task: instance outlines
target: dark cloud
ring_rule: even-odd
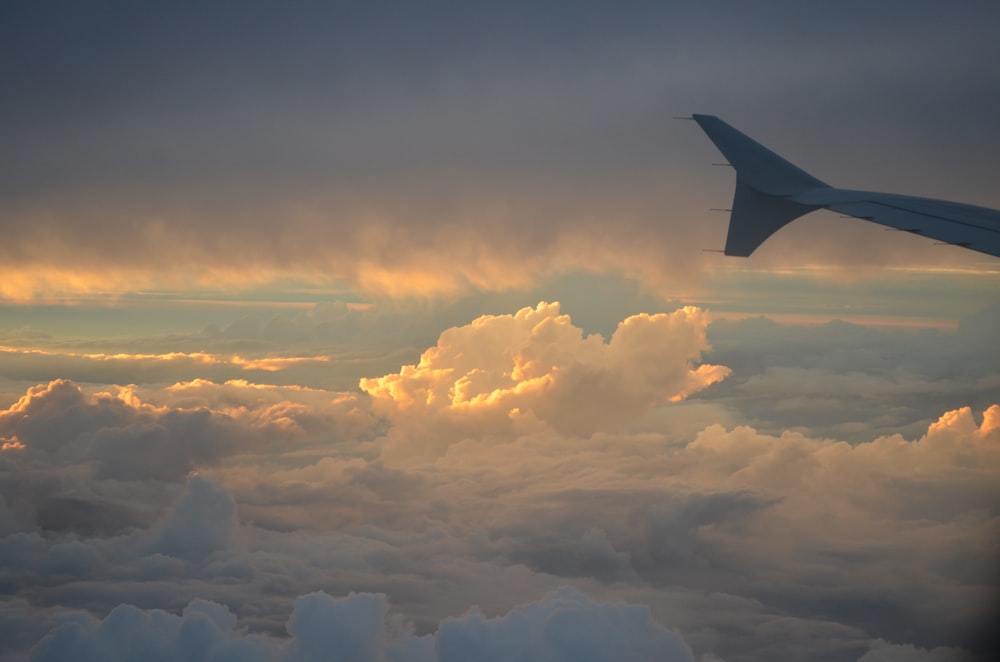
[[[91,501],[67,495],[52,495],[38,504],[34,520],[43,531],[70,532],[86,537],[97,537],[114,535],[139,524],[138,520],[124,505],[111,502]]]
[[[3,436],[17,439],[30,448],[48,452],[55,452],[90,432],[116,423],[131,415],[126,404],[118,399],[103,398],[91,403],[77,387],[68,381],[58,380],[33,389],[15,405],[3,413],[2,426]]]
[[[224,413],[206,408],[203,404],[193,408],[159,408],[143,403],[122,390],[116,397],[108,393],[89,395],[70,381],[58,380],[31,388],[19,401],[0,413],[0,438],[15,448],[4,453],[0,484],[0,527],[24,531],[36,530],[86,536],[109,536],[148,522],[173,495],[171,484],[176,484],[195,468],[217,465],[222,458],[258,447],[265,438],[296,436],[312,425],[302,409],[263,406],[252,414],[252,421],[238,421]]]
[[[473,8],[449,2],[421,5],[246,7],[237,12],[182,3],[152,10],[114,3],[101,13],[66,5],[55,11],[24,3],[6,11],[2,59],[11,102],[3,108],[5,156],[0,160],[2,256],[20,278],[7,277],[4,295],[22,297],[67,286],[66,271],[79,274],[72,288],[129,291],[168,281],[191,285],[228,274],[229,282],[272,282],[287,273],[331,282],[341,278],[369,292],[442,292],[516,287],[568,268],[610,269],[672,286],[704,268],[700,247],[715,245],[724,228],[705,213],[715,195],[730,196],[728,180],[712,182],[698,164],[712,161],[713,148],[686,123],[669,123],[668,117],[693,111],[718,112],[794,159],[815,154],[808,166],[848,187],[901,189],[997,206],[989,176],[996,136],[996,10],[980,4],[956,7],[894,2],[817,8],[782,1],[763,8],[640,2],[609,7],[599,3],[519,3]],[[866,230],[827,223],[801,233],[790,227],[761,258],[770,263],[829,261],[871,264],[968,263],[971,257],[939,251],[926,242],[860,241]]]
[[[152,542],[149,548],[152,552],[162,553],[172,557],[190,560],[202,560],[217,550],[224,550],[233,544],[238,524],[236,504],[227,491],[216,482],[195,474],[188,481],[187,489],[155,529]]]
[[[62,464],[95,461],[97,478],[134,479],[148,478],[169,480],[182,477],[197,466],[215,464],[223,456],[234,452],[240,443],[254,443],[254,434],[235,425],[231,418],[205,409],[158,411],[154,408],[104,393],[89,397],[77,386],[67,380],[57,380],[33,389],[17,403],[0,414],[0,435],[23,444],[29,455],[38,452],[54,454]]]

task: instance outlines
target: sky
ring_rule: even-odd
[[[735,176],[697,126],[671,117],[715,114],[832,186],[919,195],[999,208],[1000,7],[990,2],[447,2],[15,2],[0,8],[0,532],[0,660],[655,660],[703,662],[804,659],[891,662],[988,659],[1000,610],[1000,350],[1000,261],[824,211],[796,220],[744,260],[704,250],[723,246]]]

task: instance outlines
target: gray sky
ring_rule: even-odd
[[[18,3],[5,9],[2,59],[7,101],[0,113],[4,153],[0,158],[2,255],[23,286],[7,285],[7,296],[47,294],[58,275],[74,274],[83,289],[203,285],[225,275],[231,283],[295,276],[329,283],[339,278],[366,293],[440,292],[526,285],[549,273],[578,269],[621,269],[675,289],[713,266],[699,250],[721,243],[725,220],[706,208],[728,206],[731,174],[704,166],[719,157],[695,127],[668,118],[693,112],[715,113],[824,179],[842,186],[928,195],[997,207],[995,154],[1000,100],[995,33],[1000,13],[991,3],[757,3],[512,3],[296,3],[278,8],[266,3],[78,3],[50,8],[44,3]],[[907,237],[886,237],[862,223],[820,216],[792,227],[764,249],[759,264],[815,263],[976,265],[975,257]]]

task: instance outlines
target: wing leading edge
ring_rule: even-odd
[[[737,180],[725,250],[726,255],[747,257],[777,230],[800,216],[818,209],[826,209],[987,254],[1000,257],[1000,211],[959,203],[909,196],[834,188],[815,178],[715,116],[694,114],[694,119],[736,170]]]

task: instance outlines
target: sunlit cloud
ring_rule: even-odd
[[[724,378],[729,370],[723,366],[695,364],[708,346],[705,336],[707,314],[691,306],[670,314],[632,316],[621,322],[607,343],[599,334],[587,335],[559,310],[559,303],[542,303],[533,308],[524,308],[513,315],[483,316],[466,326],[453,328],[442,333],[437,345],[425,352],[417,365],[404,366],[399,373],[361,380],[360,387],[374,398],[374,407],[397,419],[430,416],[442,423],[449,421],[463,427],[491,422],[494,431],[504,430],[512,419],[528,413],[561,430],[587,434],[605,425],[621,422],[659,403],[677,401]]]
[[[844,645],[882,647],[864,632],[894,633],[892,622],[863,612],[845,615],[827,602],[832,587],[815,577],[836,577],[836,595],[846,604],[862,604],[874,589],[890,607],[940,633],[975,616],[985,589],[979,579],[956,586],[951,572],[960,557],[966,578],[985,577],[996,523],[988,514],[1000,468],[1000,406],[943,412],[919,437],[887,436],[856,444],[794,432],[771,436],[748,426],[709,426],[684,442],[668,442],[665,432],[597,431],[586,437],[548,425],[522,425],[501,439],[488,420],[467,427],[442,456],[416,466],[384,444],[352,445],[379,428],[349,422],[370,404],[366,397],[237,381],[216,384],[202,380],[148,393],[87,394],[65,381],[36,386],[0,415],[0,437],[23,439],[23,450],[4,456],[25,477],[44,468],[48,476],[23,493],[16,513],[0,502],[0,525],[19,533],[0,538],[0,549],[19,581],[50,568],[101,583],[89,599],[106,605],[100,614],[125,601],[117,587],[124,581],[131,596],[164,590],[155,578],[186,579],[170,590],[175,612],[196,596],[228,606],[243,619],[264,585],[285,587],[269,596],[266,609],[279,628],[293,599],[321,580],[332,586],[362,580],[371,590],[400,593],[403,614],[430,608],[443,619],[465,609],[447,601],[431,606],[417,587],[433,581],[436,592],[471,605],[478,599],[463,586],[494,585],[499,568],[520,568],[525,578],[490,597],[498,614],[537,599],[549,588],[571,581],[591,596],[580,603],[632,596],[649,602],[651,618],[681,628],[692,647],[725,656],[727,641],[714,631],[729,619],[758,619],[759,601],[797,600],[812,609],[812,620],[774,622],[786,639],[837,624]],[[143,489],[144,499],[163,499],[163,483],[132,484],[125,476],[148,476],[188,485],[166,510],[137,525],[138,514],[122,509]],[[695,609],[700,589],[721,577],[738,610]],[[304,455],[299,452],[317,431],[326,435],[325,453]],[[69,501],[60,485],[83,485],[85,498]],[[543,306],[524,314],[557,321],[559,315]],[[853,555],[852,576],[840,576],[843,555]],[[97,465],[93,475],[70,470],[83,460]],[[406,434],[419,434],[403,416],[392,423]],[[948,618],[936,622],[940,611],[919,606],[946,605]],[[73,583],[46,589],[72,596]],[[250,461],[251,452],[267,452],[268,462]],[[488,351],[473,361],[487,367],[493,355]],[[190,398],[182,404],[162,398],[167,395]],[[48,539],[36,533],[40,524],[49,527]],[[658,343],[655,332],[638,342]],[[484,318],[482,332],[496,323]]]
[[[227,608],[252,641],[282,631],[295,599],[323,585],[341,596],[358,589],[392,595],[397,614],[420,614],[420,630],[431,633],[475,603],[494,614],[512,613],[568,582],[595,604],[618,600],[648,606],[651,622],[672,626],[698,655],[761,657],[775,636],[726,634],[726,623],[796,641],[805,657],[820,650],[885,651],[883,641],[910,641],[929,651],[972,640],[948,638],[984,608],[996,521],[990,514],[1000,473],[1000,405],[936,409],[916,432],[875,434],[853,441],[800,429],[764,430],[747,413],[772,408],[763,397],[799,402],[847,389],[897,402],[927,386],[914,379],[886,383],[859,371],[881,353],[897,368],[915,355],[953,357],[939,361],[971,384],[990,371],[985,363],[960,369],[992,342],[993,310],[965,320],[953,342],[964,354],[948,354],[947,335],[929,330],[920,335],[850,326],[786,327],[767,320],[719,323],[720,345],[709,347],[710,315],[691,305],[668,313],[627,315],[609,335],[588,334],[553,302],[502,315],[485,315],[445,329],[416,363],[361,381],[361,390],[340,391],[240,377],[83,388],[63,379],[32,386],[0,412],[4,473],[0,473],[0,545],[13,595],[29,594],[43,573],[56,578],[44,588],[55,602],[72,606],[82,581],[94,628],[115,607],[142,597],[176,615],[196,597]],[[38,619],[21,648],[66,636],[52,617],[33,610]],[[819,355],[814,344],[837,356],[836,364],[807,371]],[[726,386],[758,404],[725,407]],[[195,374],[206,375],[215,364],[189,355]],[[889,615],[862,609],[875,591]],[[919,623],[924,638],[910,637],[898,623]],[[124,361],[134,354],[107,352],[92,361]],[[763,363],[751,370],[737,348]]]
[[[233,355],[229,357],[202,352],[173,352],[162,354],[124,353],[97,353],[75,352],[4,346],[0,346],[0,352],[13,355],[40,356],[64,359],[83,359],[97,362],[148,363],[181,363],[206,366],[233,366],[246,370],[258,370],[268,372],[277,372],[296,365],[326,363],[330,361],[329,356],[292,357],[273,357],[245,358],[238,355]]]
[[[298,385],[280,385],[255,383],[245,380],[235,379],[225,381],[222,386],[242,389],[305,392],[327,392],[320,389],[316,389]],[[218,387],[221,385],[210,380],[198,378],[190,381],[176,383],[167,387],[168,391],[201,391]]]
[[[235,355],[229,360],[233,364],[239,366],[246,370],[260,370],[268,372],[276,372],[296,365],[314,363],[326,363],[331,359],[327,356],[309,357],[277,357],[253,359],[245,359],[239,356]]]

